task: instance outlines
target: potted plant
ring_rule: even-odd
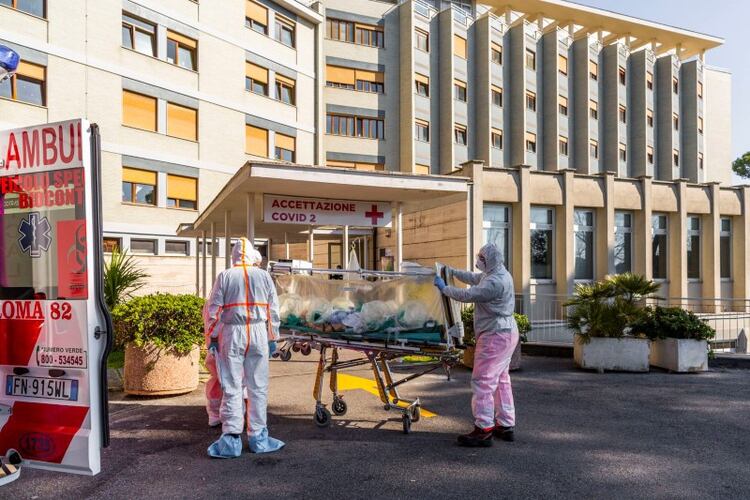
[[[661,307],[649,308],[646,315],[633,325],[633,329],[651,339],[650,364],[674,372],[683,373],[708,371],[708,341],[715,336],[715,330],[693,313],[678,307]]]
[[[114,308],[113,317],[117,345],[125,348],[124,379],[124,391],[129,394],[142,395],[171,395],[188,393],[196,389],[199,382],[199,369],[200,347],[204,340],[202,311],[204,300],[193,295],[155,294],[134,298]]]
[[[574,298],[565,304],[568,309],[568,326],[575,332],[574,345],[574,359],[577,366],[586,369],[641,372],[647,372],[649,368],[649,340],[643,335],[633,334],[632,325],[648,313],[643,306],[644,299],[653,296],[660,286],[641,276],[627,273],[614,276],[589,284],[577,284]]]
[[[464,327],[464,343],[466,347],[463,354],[462,360],[462,364],[469,368],[473,367],[475,348],[476,342],[474,328],[474,305],[462,308],[462,320]],[[513,354],[510,367],[511,371],[520,369],[521,363],[521,343],[527,341],[527,334],[531,329],[531,325],[529,320],[524,314],[513,313],[519,328],[519,341]]]

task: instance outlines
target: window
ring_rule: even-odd
[[[564,96],[560,95],[559,94],[558,101],[558,105],[559,113],[564,116],[568,116],[568,98]]]
[[[121,240],[120,238],[110,237],[103,237],[103,251],[106,253],[111,253],[115,251],[121,251],[122,247]]]
[[[701,134],[703,134],[704,128],[704,124],[703,117],[698,117],[698,122],[697,120],[698,128],[698,132]]]
[[[647,121],[647,125],[652,128],[654,127],[654,114],[653,110],[649,109],[647,109],[646,114]]]
[[[677,114],[673,114],[673,127],[675,131],[679,130],[679,118]]]
[[[491,45],[491,62],[498,65],[502,65],[502,46],[499,45],[493,42]]]
[[[246,90],[263,95],[268,95],[268,71],[267,69],[252,63],[246,61]]]
[[[492,105],[499,107],[503,107],[503,92],[501,88],[492,85],[491,91]]]
[[[377,139],[384,139],[384,123],[382,119],[356,117],[352,116],[329,114],[326,118],[326,134],[333,135]]]
[[[668,250],[667,245],[667,215],[652,215],[652,265],[653,279],[667,280],[667,254]]]
[[[251,0],[246,0],[246,10],[245,25],[255,31],[262,34],[267,35],[268,33],[268,9],[265,7]]]
[[[536,70],[536,54],[533,50],[527,49],[526,48],[525,55],[525,60],[526,68],[532,70]]]
[[[122,170],[122,202],[129,203],[155,206],[157,203],[157,176],[156,172],[123,167]]]
[[[165,240],[165,254],[176,255],[189,256],[189,241],[181,241]]]
[[[346,21],[333,19],[327,19],[326,23],[327,33],[327,37],[330,39],[353,43],[355,39],[354,35],[355,27],[354,23]]]
[[[418,95],[425,97],[429,97],[429,77],[416,73],[415,76],[415,84],[417,96]]]
[[[598,141],[594,140],[590,140],[590,154],[591,158],[596,159],[598,159],[599,155],[599,148]]]
[[[167,206],[171,208],[180,208],[184,209],[197,210],[198,179],[168,174],[167,177]]]
[[[348,169],[364,171],[384,171],[385,167],[383,164],[353,162],[341,161],[327,160],[326,165],[330,167],[344,168]],[[429,171],[425,172],[429,174]]]
[[[677,150],[673,150],[673,161],[674,167],[679,167],[679,153]]]
[[[198,133],[197,124],[197,110],[172,103],[167,103],[167,135],[192,141],[196,141]]]
[[[719,251],[720,259],[720,277],[723,279],[732,279],[732,262],[731,264],[732,253],[731,249],[732,245],[732,222],[731,218],[721,218],[720,235],[720,247]]]
[[[653,146],[647,146],[646,150],[647,152],[647,159],[648,163],[653,165],[654,161],[654,150]]]
[[[536,134],[529,132],[525,132],[525,147],[527,152],[532,153],[536,153],[537,139]]]
[[[459,80],[454,80],[454,98],[459,101],[463,102],[467,102],[467,94],[466,83]]]
[[[197,69],[197,41],[174,32],[168,30],[167,35],[167,61],[172,64],[194,71]]]
[[[535,93],[531,91],[527,91],[526,94],[526,108],[532,111],[536,111],[536,93]]]
[[[624,105],[620,105],[618,111],[620,123],[626,123],[627,119],[627,110],[625,106]]]
[[[287,104],[294,105],[296,100],[295,95],[296,82],[292,79],[284,76],[277,73],[275,77],[275,81],[276,99]]]
[[[625,144],[621,143],[620,143],[618,148],[619,154],[619,159],[622,163],[627,161],[627,148]]]
[[[197,250],[197,255],[203,255],[204,250],[204,246],[205,246],[206,255],[209,256],[213,255],[214,251],[213,251],[215,246],[217,250],[219,249],[218,244],[216,245],[211,241],[206,241],[204,245],[204,241],[198,241]],[[231,242],[231,249],[233,249],[235,242]]]
[[[355,26],[355,43],[362,45],[381,48],[384,48],[384,32],[380,29],[374,26],[364,25],[356,23]]]
[[[131,253],[136,254],[156,255],[156,240],[148,239],[136,239],[134,238],[130,240],[130,249]]]
[[[495,149],[503,149],[503,135],[502,130],[492,129],[491,136],[491,147]]]
[[[295,157],[296,142],[295,138],[277,132],[275,135],[275,159],[290,162],[295,162]]]
[[[494,243],[501,252],[504,265],[508,266],[510,259],[510,223],[511,225],[510,208],[508,205],[504,205],[492,203],[485,203],[483,207],[483,244]]]
[[[702,82],[698,82],[697,85],[697,94],[698,98],[702,99],[703,97],[703,84]]]
[[[558,71],[563,75],[568,75],[568,58],[562,55],[558,55]]]
[[[458,35],[454,35],[454,55],[463,59],[467,59],[467,48],[466,39]]]
[[[156,27],[154,24],[144,21],[123,13],[122,16],[122,46],[153,57],[156,55]]]
[[[123,125],[151,131],[157,131],[157,99],[153,97],[147,96],[129,91],[123,90],[122,98],[123,100]]]
[[[430,138],[429,137],[429,122],[422,120],[415,120],[415,132],[416,140],[423,142],[429,142]]]
[[[704,167],[704,157],[703,153],[698,153],[698,161],[699,169],[701,169],[701,171]]]
[[[15,75],[8,79],[0,83],[0,96],[18,101],[42,106],[46,106],[46,68],[42,66],[30,63],[24,61],[20,61]]]
[[[598,118],[598,105],[597,101],[590,100],[590,117],[595,120],[599,119]]]
[[[531,263],[531,278],[541,280],[551,280],[553,277],[553,231],[554,209],[543,207],[531,207],[530,212],[530,241]]]
[[[245,136],[246,143],[245,148],[246,153],[256,156],[266,158],[269,156],[268,151],[268,130],[250,125],[246,125]]]
[[[45,18],[45,10],[46,4],[45,0],[0,0],[0,5],[4,5],[41,18]]]
[[[350,68],[346,68],[327,65],[326,68],[326,85],[330,87],[340,88],[352,90],[356,89],[356,77],[355,70]]]
[[[632,273],[632,214],[625,212],[615,212],[615,230],[614,253],[614,266],[615,274]]]
[[[598,80],[598,64],[590,59],[589,64],[589,69],[590,79],[596,81]]]
[[[415,29],[415,47],[420,50],[427,52],[429,51],[429,34],[421,29]]]
[[[653,88],[654,76],[652,72],[647,72],[646,75],[646,85],[648,90],[653,90]]]
[[[467,145],[467,130],[465,126],[460,125],[456,125],[454,129],[454,139],[456,144],[461,145]]]
[[[673,77],[672,82],[673,93],[676,94],[680,93],[679,92],[679,82],[677,78],[678,77]]]
[[[375,93],[382,94],[384,91],[384,76],[382,72],[361,70],[355,70],[356,86],[357,90],[363,92]]]
[[[356,119],[357,133],[357,137],[373,139],[384,139],[384,122],[382,119],[368,118],[358,118]]]
[[[351,116],[331,115],[327,115],[326,133],[330,135],[348,136],[355,137],[355,117]]]
[[[624,67],[619,67],[618,70],[619,83],[622,85],[626,85],[626,71]]]
[[[687,278],[697,280],[701,278],[700,274],[701,268],[700,257],[700,217],[694,216],[688,216],[687,239]]]
[[[276,13],[275,16],[275,39],[290,47],[295,47],[295,23],[292,21]]]
[[[568,156],[568,138],[563,136],[560,136],[558,141],[559,145],[559,154],[563,155],[564,156]]]
[[[576,280],[594,280],[594,216],[593,211],[589,210],[576,209],[574,212],[574,235],[575,239],[574,250],[575,259],[574,272],[574,276]]]

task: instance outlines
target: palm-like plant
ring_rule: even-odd
[[[138,267],[137,263],[132,255],[128,255],[126,250],[122,252],[116,249],[112,253],[109,263],[105,262],[104,275],[104,291],[106,304],[110,311],[117,305],[133,295],[132,294],[144,286],[149,275]]]

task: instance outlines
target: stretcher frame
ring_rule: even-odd
[[[401,413],[403,432],[409,434],[413,423],[421,419],[421,402],[419,398],[407,399],[400,395],[398,387],[442,368],[450,381],[452,368],[460,362],[463,334],[463,326],[460,320],[460,308],[446,297],[442,298],[446,328],[445,343],[425,345],[402,342],[376,342],[334,338],[311,333],[282,328],[281,339],[285,344],[277,353],[284,360],[290,359],[292,350],[308,355],[313,349],[320,350],[313,392],[315,402],[314,421],[320,427],[329,427],[332,423],[332,415],[343,416],[347,411],[347,404],[338,390],[338,375],[340,371],[369,365],[372,371],[379,396],[385,411],[397,411]],[[396,380],[391,369],[391,362],[408,356],[426,356],[437,358],[435,362],[424,364],[421,370]],[[424,276],[424,273],[394,272],[331,269],[298,269],[301,274],[336,274],[355,273],[363,277],[373,277],[385,279],[414,275]],[[323,401],[323,396],[326,374],[329,374],[329,388],[332,394],[331,411]],[[340,350],[348,350],[360,353],[360,358],[340,360]],[[437,265],[435,271],[448,282],[453,282],[452,277],[445,267]],[[274,273],[269,265],[272,275],[286,274],[297,271],[288,267],[286,272]]]

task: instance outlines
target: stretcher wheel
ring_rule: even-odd
[[[347,405],[343,398],[339,397],[334,400],[332,406],[333,413],[338,416],[344,416],[347,412]]]
[[[310,354],[312,349],[310,345],[306,343],[301,346],[300,351],[304,356],[308,356]]]
[[[280,356],[281,360],[286,362],[290,360],[292,356],[292,353],[288,350],[283,350],[282,352],[281,350]]]
[[[412,420],[411,418],[408,414],[404,414],[402,417],[403,430],[404,434],[410,434],[411,430],[411,426]]]
[[[291,349],[291,350],[295,352],[299,352],[300,351],[300,347],[298,343],[293,343]]]
[[[323,407],[320,407],[315,410],[314,419],[317,426],[323,428],[327,427],[331,425],[331,414],[329,410]]]
[[[414,422],[418,422],[421,418],[421,408],[418,404],[412,408],[411,413],[411,420]]]

